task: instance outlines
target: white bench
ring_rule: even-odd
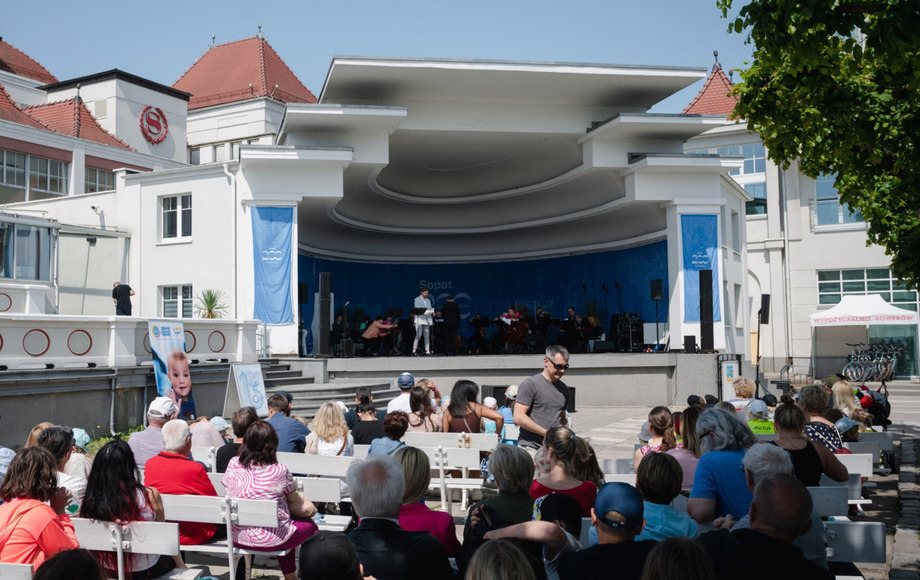
[[[811,495],[815,509],[821,517],[840,516],[847,516],[849,506],[848,499],[848,489],[843,486],[809,486],[808,489]]]
[[[256,551],[234,546],[232,542],[232,525],[277,528],[279,524],[277,502],[270,500],[255,500],[205,496],[161,494],[166,519],[173,522],[192,522],[216,524],[225,526],[227,539],[196,545],[185,545],[180,548],[184,551],[211,554],[227,554],[231,579],[236,578],[236,571],[239,559],[243,556],[246,568],[246,578],[251,576],[251,555],[282,555],[285,551]]]
[[[878,442],[866,441],[862,441],[858,442],[845,442],[844,447],[850,450],[852,454],[871,454],[873,464],[877,465],[880,461],[880,457],[881,449]]]
[[[889,432],[865,432],[859,434],[859,442],[876,443],[881,451],[893,451],[893,434]]]
[[[31,564],[0,563],[0,577],[4,580],[31,580],[33,575],[33,568]]]
[[[606,483],[619,482],[625,483],[635,487],[636,484],[636,473],[612,473],[608,474],[604,473],[604,479]]]
[[[354,457],[357,458],[362,459],[366,458],[369,452],[370,444],[354,444]]]
[[[206,447],[204,446],[193,446],[190,453],[193,460],[203,463],[207,468],[209,472],[216,472],[216,458],[217,448],[213,446]]]
[[[310,501],[315,503],[319,502],[340,503],[349,496],[343,495],[342,490],[343,484],[341,479],[329,477],[298,477],[294,478],[298,491],[301,491]]]
[[[608,474],[636,474],[633,467],[634,461],[631,457],[627,459],[621,458],[619,459],[603,459],[599,461],[599,465],[603,473]]]
[[[433,477],[431,487],[438,486],[440,490],[442,506],[450,506],[451,501],[447,490],[460,489],[462,493],[461,509],[466,510],[468,506],[468,496],[469,490],[482,488],[483,481],[481,477],[472,478],[467,476],[469,470],[478,470],[480,466],[480,450],[474,448],[438,447],[417,447],[428,455],[432,467],[432,471],[436,473],[437,481]],[[452,470],[461,470],[462,474],[461,478],[447,477],[447,472]]]
[[[847,469],[849,473],[858,473],[861,477],[870,478],[873,474],[873,457],[871,453],[853,453],[851,454],[836,454],[835,456]]]
[[[359,458],[351,456],[326,456],[300,453],[278,452],[277,457],[278,462],[286,466],[294,474],[305,476],[338,477],[345,477],[348,467]]]
[[[883,563],[887,561],[885,524],[881,522],[857,522],[845,520],[829,520],[824,522],[828,562],[866,562]]]
[[[125,580],[126,555],[134,553],[177,556],[180,552],[178,524],[174,523],[139,521],[125,525],[121,525],[111,522],[97,521],[84,518],[71,518],[73,523],[76,536],[81,548],[92,550],[116,553],[118,580]],[[182,579],[198,578],[203,570],[191,568],[174,570],[161,578]]]
[[[519,439],[520,429],[519,425],[511,424],[505,424],[504,427],[503,439],[510,441],[516,441]]]
[[[440,446],[446,449],[451,448],[459,448],[458,442],[463,434],[457,433],[437,433],[415,432],[408,432],[404,435],[403,440],[407,445],[415,447],[435,447]],[[494,450],[499,441],[496,434],[470,433],[465,435],[470,439],[470,448],[481,450]]]

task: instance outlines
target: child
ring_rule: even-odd
[[[481,432],[495,434],[496,432],[496,422],[483,416],[481,420],[482,423],[481,428]],[[483,405],[488,408],[493,410],[497,410],[497,400],[493,397],[485,397],[483,400]]]
[[[637,471],[637,487],[643,496],[645,525],[641,533],[636,537],[637,541],[646,539],[659,540],[674,536],[694,537],[697,532],[697,524],[688,515],[679,513],[674,507],[669,505],[680,492],[683,478],[682,469],[675,458],[665,453],[651,453],[643,459]]]
[[[174,348],[167,357],[167,372],[172,388],[170,396],[179,408],[178,418],[188,421],[194,420],[196,416],[195,404],[192,392],[192,383],[190,377],[188,356],[181,348]]]

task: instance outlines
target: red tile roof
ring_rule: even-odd
[[[723,71],[721,66],[717,61],[700,92],[682,112],[684,114],[711,114],[724,115],[731,118],[738,98],[731,94],[732,84]]]
[[[173,84],[173,88],[193,94],[188,105],[188,110],[260,97],[270,97],[285,103],[316,103],[316,97],[302,84],[265,39],[260,36],[212,47]]]
[[[8,121],[41,129],[48,130],[48,127],[31,117],[16,106],[2,84],[0,84],[0,120]]]
[[[52,130],[63,134],[111,146],[130,150],[134,149],[102,128],[79,97],[67,100],[35,106],[24,109],[25,113],[42,123]]]
[[[0,39],[0,70],[4,71],[38,81],[44,84],[57,82],[57,78],[41,65],[33,59],[18,49]]]

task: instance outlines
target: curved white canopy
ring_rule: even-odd
[[[878,294],[861,296],[844,296],[839,304],[830,309],[810,315],[810,323],[812,327],[844,326],[864,326],[886,324],[904,325],[917,324],[920,319],[917,312],[902,309],[885,302]]]

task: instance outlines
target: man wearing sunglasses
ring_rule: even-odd
[[[520,427],[519,445],[533,455],[542,448],[544,437],[547,429],[559,425],[567,425],[566,409],[569,395],[567,386],[561,380],[568,368],[569,352],[564,346],[552,345],[546,348],[543,372],[527,379],[520,384],[514,410],[514,423]]]

